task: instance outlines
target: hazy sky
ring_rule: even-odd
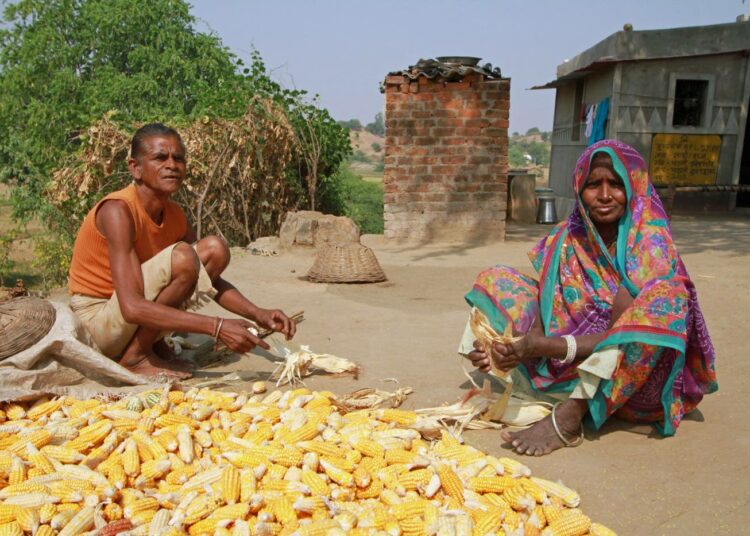
[[[379,86],[387,72],[406,68],[420,59],[446,55],[476,56],[501,68],[504,75],[511,77],[511,105],[510,130],[522,132],[533,126],[551,130],[555,90],[527,91],[528,87],[554,80],[556,66],[630,23],[638,30],[734,22],[738,14],[750,13],[750,0],[633,0],[616,2],[605,0],[462,0],[377,0],[194,0],[193,14],[200,19],[199,29],[212,29],[235,53],[246,59],[253,47],[259,50],[274,78],[287,87],[295,87],[319,94],[321,102],[336,119],[358,118],[365,124],[385,105]]]

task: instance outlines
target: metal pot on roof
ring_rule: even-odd
[[[442,56],[440,57],[436,57],[437,61],[445,64],[465,66],[472,67],[477,65],[482,58],[477,57],[461,56]]]

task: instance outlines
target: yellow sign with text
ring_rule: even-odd
[[[721,145],[721,137],[717,135],[691,135],[669,134],[655,134],[652,141],[650,163],[650,173],[653,183],[661,185],[702,185],[715,184],[717,175]]]

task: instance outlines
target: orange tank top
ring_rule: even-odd
[[[187,220],[181,208],[171,200],[165,206],[162,224],[156,224],[145,211],[137,195],[135,183],[125,188],[107,195],[86,215],[75,241],[69,275],[69,293],[95,297],[108,298],[112,296],[114,289],[106,238],[100,233],[96,226],[96,214],[100,206],[107,200],[120,200],[126,203],[130,211],[135,227],[134,249],[141,264],[148,260],[165,248],[183,239],[187,231]]]

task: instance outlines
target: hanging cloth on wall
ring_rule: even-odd
[[[608,116],[609,106],[609,98],[606,98],[599,102],[596,108],[592,130],[588,138],[588,146],[598,141],[605,139],[605,124]]]
[[[596,113],[597,105],[595,104],[589,106],[586,113],[585,120],[585,129],[584,134],[586,139],[590,138],[593,128],[594,118]]]

